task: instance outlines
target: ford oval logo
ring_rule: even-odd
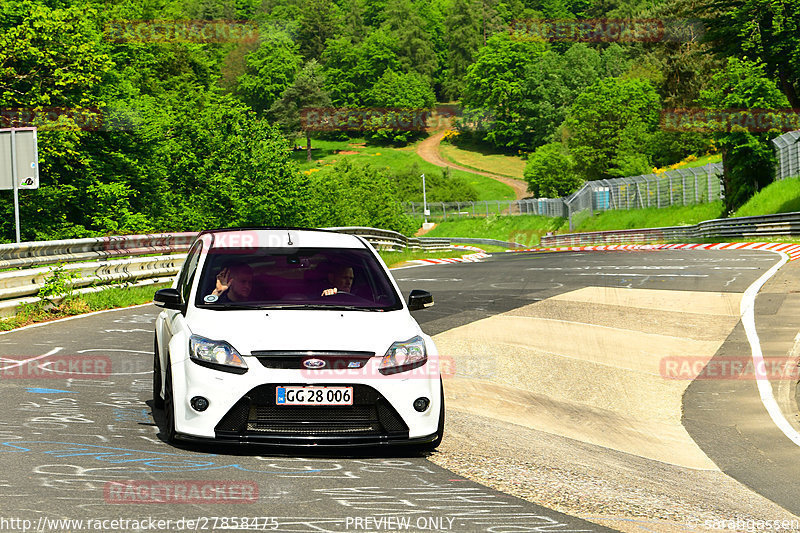
[[[325,360],[314,358],[310,359],[303,360],[303,366],[308,369],[319,369],[324,368],[327,364]]]

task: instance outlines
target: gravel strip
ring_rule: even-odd
[[[748,527],[730,521],[795,520],[795,527],[781,530],[800,531],[800,519],[719,471],[694,470],[655,461],[527,428],[448,409],[445,438],[438,451],[429,457],[432,462],[466,478],[517,497],[626,532],[659,531],[747,531]]]

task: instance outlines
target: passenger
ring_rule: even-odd
[[[321,296],[331,296],[341,292],[350,293],[354,279],[354,272],[352,267],[341,265],[335,265],[328,274],[328,280],[333,287],[323,290]]]
[[[216,296],[216,302],[236,302],[247,301],[250,297],[253,287],[253,273],[252,268],[248,265],[243,263],[239,263],[222,269],[216,276],[216,287],[210,296]]]

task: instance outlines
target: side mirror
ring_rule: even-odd
[[[408,308],[412,311],[430,307],[434,305],[433,296],[428,291],[420,290],[412,290],[409,296],[408,303]]]
[[[184,307],[181,296],[177,289],[173,288],[164,288],[157,291],[154,296],[154,304],[159,307],[169,309],[180,310],[182,311]]]

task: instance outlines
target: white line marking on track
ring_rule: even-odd
[[[0,358],[0,362],[9,362],[13,364],[0,368],[0,370],[4,371],[13,368],[18,367],[26,363],[37,360],[42,359],[54,355],[63,349],[62,347],[57,347],[44,354],[26,359],[22,360],[5,358]]]
[[[773,395],[772,386],[767,378],[763,355],[755,325],[754,308],[756,296],[763,285],[790,259],[785,252],[773,251],[781,256],[781,260],[746,289],[741,302],[740,309],[742,322],[751,348],[757,384],[761,400],[769,415],[778,428],[796,445],[800,446],[800,434],[788,422],[781,411]]]

